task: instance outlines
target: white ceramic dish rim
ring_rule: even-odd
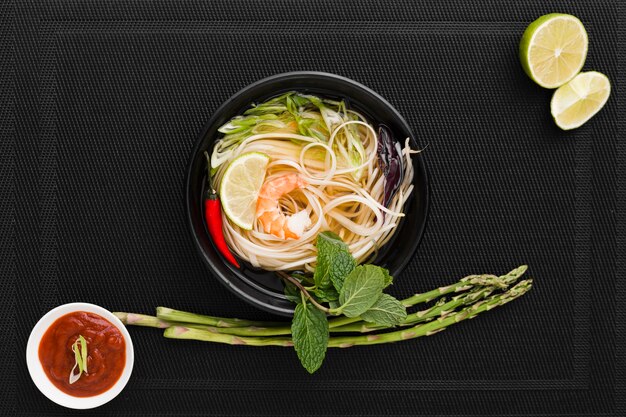
[[[31,332],[27,345],[26,354],[26,359],[29,372],[34,383],[43,394],[52,401],[64,407],[76,409],[88,409],[100,406],[110,401],[120,393],[127,383],[132,372],[134,361],[134,353],[132,341],[127,329],[119,319],[107,310],[94,304],[78,302],[61,305],[51,310],[40,319]],[[75,397],[67,394],[58,389],[47,377],[39,359],[38,350],[40,342],[46,330],[59,318],[67,314],[79,311],[83,311],[98,314],[106,319],[118,328],[124,337],[126,349],[126,362],[122,374],[116,383],[108,390],[98,395],[90,397]]]

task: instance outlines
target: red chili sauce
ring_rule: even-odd
[[[40,343],[38,352],[40,361],[46,374],[51,382],[62,391],[70,395],[78,397],[88,397],[100,394],[111,388],[119,379],[125,366],[125,341],[123,335],[117,327],[104,318],[96,314],[80,311],[65,315],[56,320],[46,331]],[[88,373],[83,373],[77,381],[72,384],[69,383],[69,376],[76,362],[72,346],[81,334],[87,342],[87,367]]]

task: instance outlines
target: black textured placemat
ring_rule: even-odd
[[[0,325],[0,415],[40,416],[65,414],[152,416],[231,415],[624,415],[626,329],[624,235],[626,145],[624,135],[624,3],[617,1],[545,1],[541,0],[453,2],[373,1],[114,1],[65,1],[2,2],[0,82],[0,225]],[[400,344],[330,351],[323,368],[312,377],[302,370],[292,349],[235,347],[166,340],[154,329],[131,328],[136,358],[133,377],[118,399],[94,411],[71,413],[44,398],[30,380],[23,357],[30,329],[45,312],[62,302],[87,301],[115,310],[151,313],[157,304],[218,315],[254,318],[269,317],[236,298],[211,277],[192,244],[185,218],[183,200],[185,164],[197,135],[217,106],[244,85],[266,76],[291,70],[320,70],[351,77],[383,95],[405,116],[423,145],[433,191],[427,230],[417,254],[392,289],[399,297],[451,282],[471,272],[501,273],[527,262],[536,287],[524,298],[433,337]],[[613,82],[613,93],[605,109],[584,127],[565,134],[554,125],[548,112],[551,92],[535,86],[522,71],[517,58],[517,44],[527,23],[552,10],[577,14],[589,31],[590,47],[585,68],[605,72]]]

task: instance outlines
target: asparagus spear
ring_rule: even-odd
[[[133,320],[128,320],[128,324],[152,327],[162,327],[167,323],[174,323],[178,322],[200,324],[222,328],[246,327],[251,326],[259,328],[275,327],[286,327],[283,322],[257,321],[227,318],[204,315],[177,310],[165,307],[157,307],[157,321],[155,317],[138,314],[119,312],[115,313],[124,323],[128,314]],[[447,294],[466,291],[476,286],[484,286],[504,289],[521,277],[527,269],[527,265],[523,265],[502,276],[488,275],[471,275],[464,278],[455,284],[443,287],[424,293],[414,295],[401,301],[405,307],[411,307],[421,303],[428,302]],[[359,318],[338,317],[329,321],[329,328],[335,328],[360,321]]]
[[[158,328],[178,327],[208,331],[212,333],[228,334],[236,336],[270,336],[291,335],[291,330],[288,326],[272,327],[259,327],[255,326],[223,328],[196,324],[164,320],[157,317],[140,314],[116,312],[114,313],[125,325],[133,325]],[[493,291],[493,287],[486,287],[454,297],[450,302],[440,302],[428,309],[411,314],[401,326],[407,326],[422,322],[429,321],[441,315],[449,313],[459,306],[469,304],[487,296]],[[336,333],[345,332],[358,332],[362,333],[386,329],[388,328],[361,321],[337,327],[333,327],[329,330]]]
[[[246,320],[234,318],[227,318],[204,315],[187,312],[164,307],[157,307],[157,317],[160,319],[172,322],[180,322],[202,324],[221,328],[244,327],[248,326],[265,327],[285,326],[283,322],[257,321]]]
[[[220,328],[220,327],[200,325],[196,324],[163,320],[156,317],[140,314],[115,312],[114,314],[125,324],[159,328],[177,327],[208,331],[215,334],[228,334],[236,336],[270,336],[291,335],[291,330],[288,326],[272,327],[259,327],[253,326]],[[476,290],[458,295],[448,302],[443,299],[433,307],[409,315],[406,321],[400,326],[407,326],[431,320],[439,316],[447,314],[460,306],[470,304],[493,293],[494,287],[479,287]],[[358,332],[363,333],[386,329],[386,327],[361,321],[336,327],[331,327],[330,331],[335,333],[348,332]],[[185,317],[174,313],[173,317]]]
[[[485,300],[476,303],[461,310],[427,323],[417,325],[408,329],[379,334],[350,336],[337,337],[329,339],[329,347],[339,347],[343,348],[358,345],[370,345],[386,343],[391,343],[435,334],[449,326],[464,320],[472,318],[481,313],[506,304],[511,301],[521,296],[530,290],[532,286],[532,280],[525,280],[520,282],[509,290],[503,293],[492,296]]]
[[[291,329],[285,326],[264,328],[252,326],[244,327],[219,328],[211,326],[205,326],[188,323],[174,322],[167,322],[154,317],[141,315],[145,320],[144,322],[134,323],[130,323],[144,326],[164,328],[171,327],[179,327],[178,331],[182,332],[188,329],[204,330],[212,333],[229,334],[235,336],[278,336],[291,334]],[[451,301],[445,302],[445,299],[441,299],[436,305],[428,309],[411,314],[401,326],[408,326],[423,322],[430,321],[440,316],[446,315],[455,310],[457,307],[470,304],[480,299],[489,296],[493,291],[494,287],[479,288],[479,289],[454,297]],[[375,325],[375,324],[360,321],[353,323],[330,328],[331,333],[345,333],[358,332],[363,333],[388,329],[388,327]],[[200,333],[196,332],[190,334],[202,337]],[[117,314],[129,314],[127,313],[114,313]]]
[[[164,334],[166,338],[178,339],[195,340],[234,345],[267,346],[275,346],[292,347],[293,343],[290,337],[259,337],[241,336],[223,333],[215,333],[210,331],[197,329],[187,326],[181,326],[178,325],[166,328]]]
[[[161,328],[176,326],[191,328],[208,331],[217,334],[229,334],[239,336],[267,336],[288,335],[292,332],[290,326],[286,326],[281,322],[254,321],[210,316],[186,312],[164,307],[157,307],[157,317],[139,314],[118,312],[114,313],[125,324]],[[403,326],[410,325],[432,319],[440,314],[485,297],[496,288],[500,289],[506,288],[518,279],[527,270],[527,266],[523,265],[500,277],[493,275],[471,275],[464,278],[455,284],[439,288],[425,293],[417,294],[401,301],[407,307],[431,301],[446,294],[463,292],[477,286],[475,291],[461,294],[442,306],[437,306],[409,315]],[[367,332],[386,328],[365,323],[358,317],[352,318],[340,317],[329,320],[329,327],[331,332]]]
[[[183,323],[179,323],[160,319],[156,317],[142,314],[122,312],[112,312],[123,324],[128,325],[132,325],[148,327],[161,328],[165,328],[170,327],[174,325],[184,325]]]
[[[240,327],[220,327],[191,323],[176,321],[165,320],[157,317],[141,314],[121,312],[112,313],[121,320],[123,324],[165,329],[169,327],[182,326],[207,331],[214,333],[221,333],[237,335],[258,336],[269,336],[273,335],[272,328],[264,328],[252,326]],[[276,334],[282,335],[287,333],[280,332]],[[180,312],[186,314],[192,313]]]
[[[360,345],[368,345],[397,342],[432,335],[455,323],[472,318],[481,313],[503,305],[521,296],[531,289],[533,280],[524,280],[505,292],[491,296],[474,304],[435,320],[409,328],[380,334],[343,336],[339,337],[333,337],[329,339],[328,347],[345,348]],[[193,328],[186,326],[173,326],[165,329],[164,336],[168,338],[204,341],[234,345],[269,346],[292,346],[291,337],[248,337],[217,333]]]

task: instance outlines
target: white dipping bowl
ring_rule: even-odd
[[[88,409],[100,406],[110,401],[120,393],[127,383],[132,372],[134,360],[134,353],[132,341],[126,328],[120,320],[107,310],[97,305],[86,303],[71,303],[56,307],[43,316],[34,327],[31,333],[27,344],[26,355],[28,370],[33,381],[39,390],[52,401],[64,407],[76,409]],[[117,327],[123,335],[126,349],[126,363],[120,378],[110,389],[100,394],[89,397],[76,397],[65,393],[57,388],[48,378],[39,359],[38,351],[42,337],[51,325],[59,318],[67,314],[80,311],[90,312],[101,316]]]

